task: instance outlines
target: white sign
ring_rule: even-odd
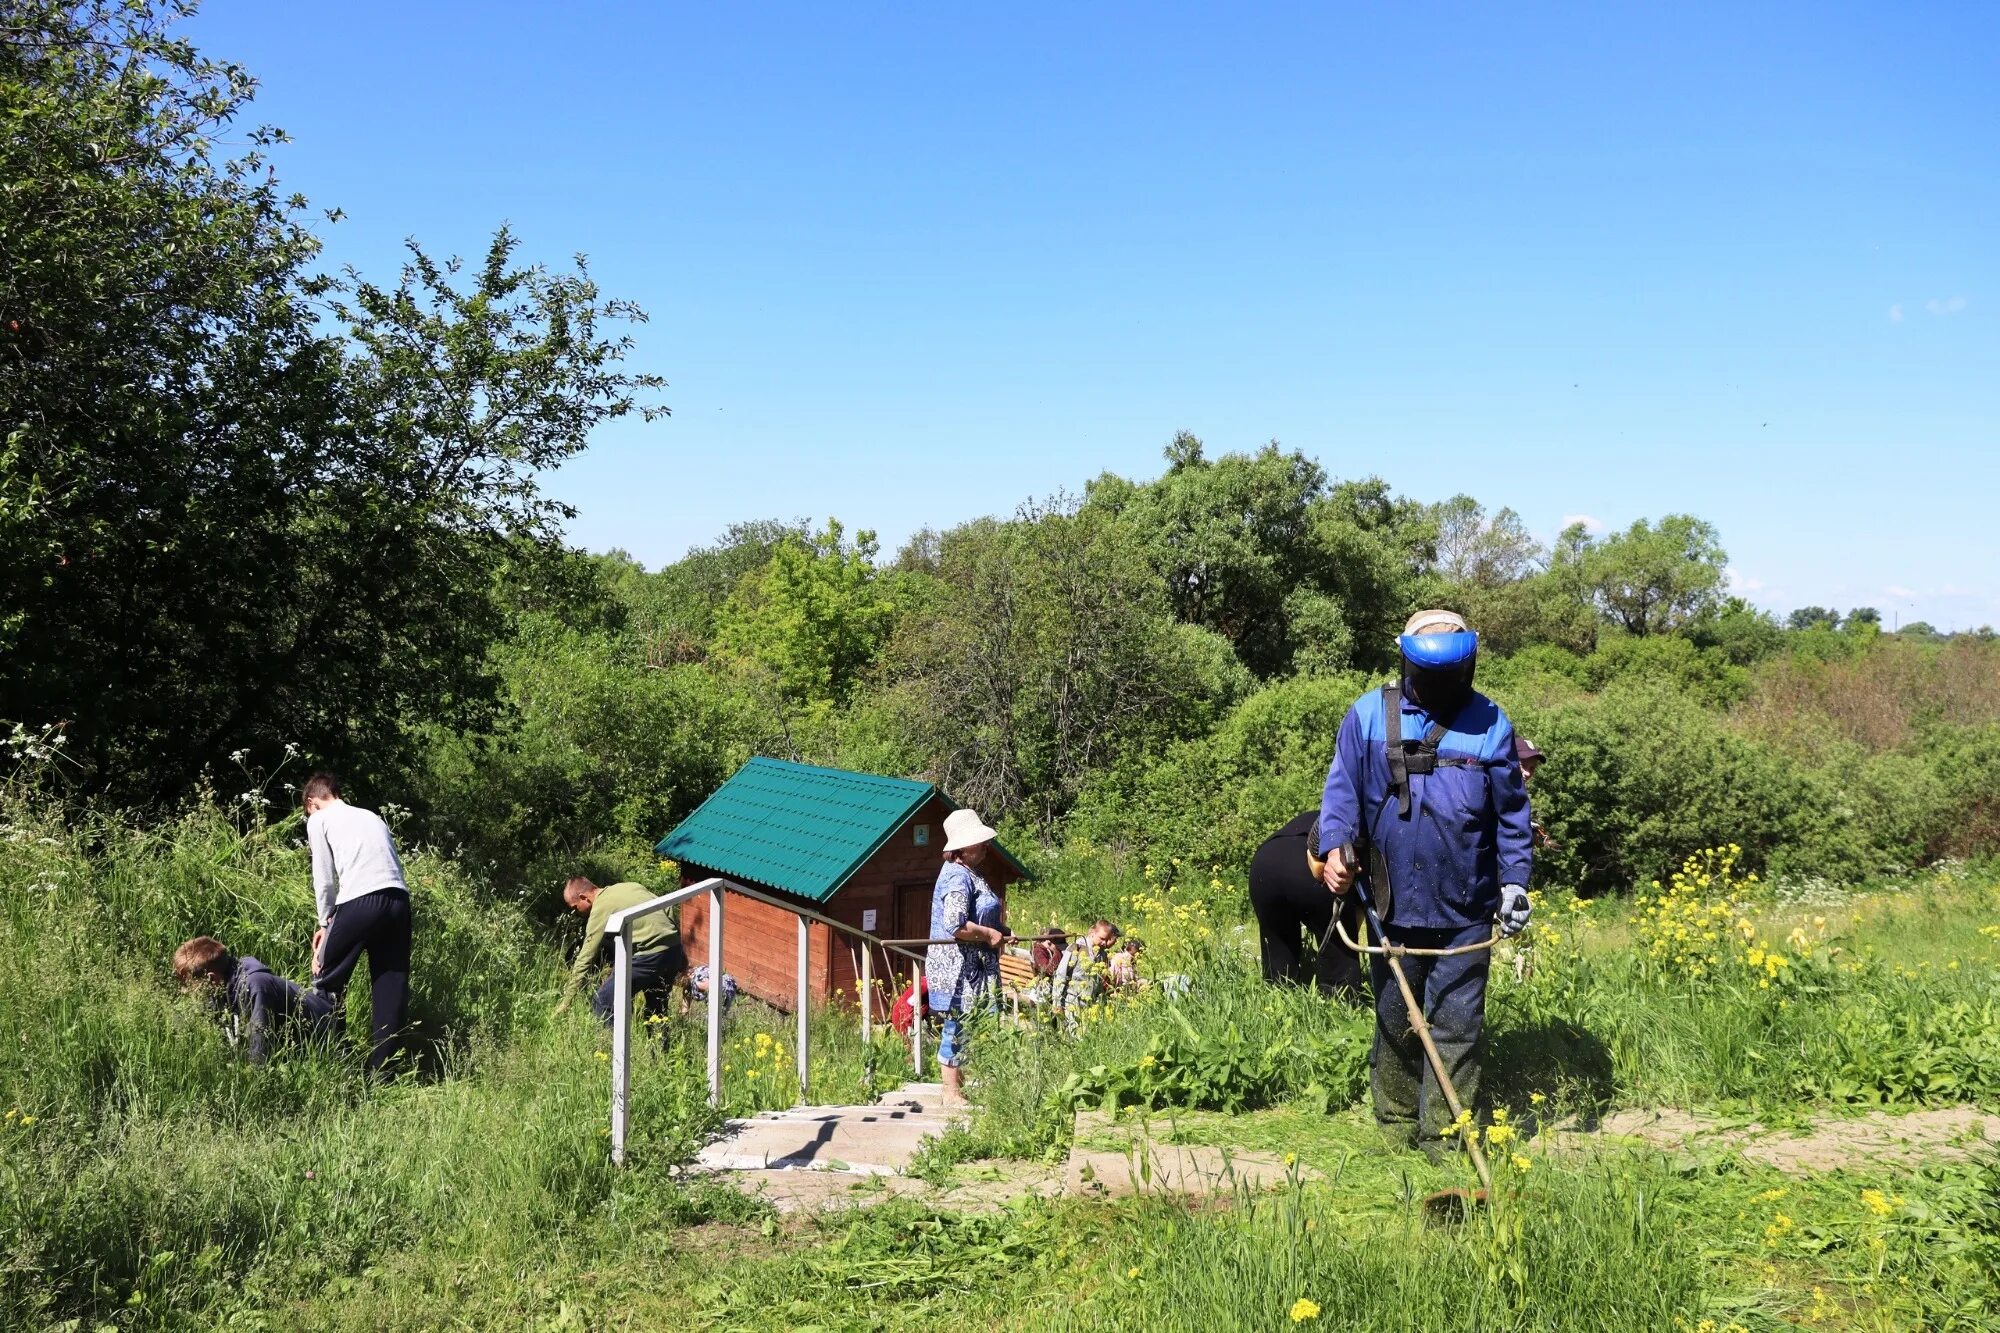
[[[878,911],[874,909],[865,909],[862,913],[862,920],[861,927],[863,931],[871,933],[876,931],[877,925]]]

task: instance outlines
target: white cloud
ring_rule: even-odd
[[[1588,533],[1594,535],[1602,534],[1608,527],[1602,520],[1587,514],[1570,514],[1562,517],[1560,521],[1560,528],[1566,529],[1575,524],[1582,524]]]
[[[1888,317],[1891,323],[1900,323],[1903,319],[1903,306],[1900,303],[1889,306]]]
[[[1899,585],[1889,585],[1885,591],[1889,597],[1897,599],[1910,599],[1920,596],[1916,591]]]
[[[1948,298],[1934,298],[1927,301],[1925,307],[1930,314],[1942,316],[1955,314],[1964,310],[1970,304],[1964,295],[1956,295]]]
[[[1731,565],[1726,571],[1726,582],[1730,591],[1739,594],[1749,594],[1765,590],[1768,586],[1764,580],[1743,574]]]

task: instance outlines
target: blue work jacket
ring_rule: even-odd
[[[1527,790],[1516,754],[1512,724],[1497,704],[1475,692],[1439,742],[1438,755],[1476,761],[1469,766],[1440,766],[1430,774],[1410,774],[1410,815],[1402,817],[1390,788],[1383,692],[1377,688],[1360,698],[1343,718],[1324,791],[1320,817],[1321,847],[1331,850],[1359,840],[1364,827],[1383,858],[1392,887],[1392,926],[1431,929],[1462,928],[1494,919],[1501,885],[1529,882],[1532,831]],[[1406,694],[1402,701],[1401,732],[1406,741],[1422,741],[1434,720]]]

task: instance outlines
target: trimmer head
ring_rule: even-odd
[[[1485,1189],[1469,1189],[1452,1188],[1433,1193],[1422,1199],[1422,1208],[1427,1221],[1437,1224],[1456,1224],[1467,1220],[1473,1212],[1486,1205],[1488,1196]]]

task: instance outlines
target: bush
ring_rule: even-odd
[[[1797,765],[1735,733],[1717,716],[1677,690],[1657,682],[1621,682],[1599,695],[1575,698],[1546,709],[1525,709],[1516,721],[1548,755],[1532,787],[1536,812],[1556,844],[1537,858],[1545,880],[1594,892],[1614,890],[1658,877],[1682,857],[1702,847],[1740,842],[1751,865],[1762,866],[1787,844],[1811,844],[1814,864],[1840,860],[1824,844],[1839,839],[1825,812],[1825,797]]]
[[[1183,858],[1197,866],[1243,867],[1262,840],[1300,812],[1319,803],[1338,728],[1350,705],[1377,682],[1359,672],[1289,679],[1263,688],[1233,708],[1211,734],[1173,746],[1162,756],[1135,762],[1109,773],[1086,789],[1067,827],[1074,848]]]

